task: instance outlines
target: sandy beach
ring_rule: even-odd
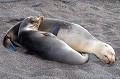
[[[0,79],[120,79],[120,1],[114,0],[10,0],[0,0],[0,42]],[[4,36],[8,29],[15,25],[17,23],[18,23],[21,18],[25,18],[29,16],[43,16],[46,18],[52,18],[59,19],[71,22],[78,24],[82,26],[86,29],[94,36],[98,39],[109,44],[115,49],[117,60],[114,65],[110,65],[103,63],[105,62],[97,61],[89,61],[88,63],[81,65],[71,65],[55,62],[53,61],[43,60],[38,57],[31,55],[25,54],[25,50],[23,49],[17,49],[19,50],[15,52],[13,51],[9,51],[2,46],[2,41]]]

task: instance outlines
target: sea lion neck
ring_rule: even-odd
[[[89,47],[85,47],[85,50],[83,47],[83,50],[84,52],[95,53],[99,51],[99,50],[95,48],[99,48],[101,51],[102,47],[101,49],[100,46],[102,43],[101,41],[97,40],[92,40],[87,43],[88,45],[87,46]]]

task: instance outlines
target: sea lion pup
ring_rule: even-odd
[[[19,42],[23,47],[32,52],[34,52],[34,54],[36,54],[45,59],[59,62],[63,63],[72,64],[82,64],[87,62],[88,60],[88,54],[84,54],[82,55],[73,49],[64,42],[59,39],[54,35],[50,33],[46,32],[38,31],[38,28],[41,23],[43,20],[43,18],[37,17],[29,17],[24,20],[23,21],[20,26],[19,30],[18,35]]]
[[[44,20],[42,24],[40,25],[39,30],[49,32],[54,29],[56,25],[60,25],[61,27],[59,31],[58,30],[58,34],[57,37],[64,41],[66,43],[75,50],[79,52],[91,53],[95,54],[98,58],[104,61],[109,64],[113,64],[115,61],[115,52],[113,48],[109,45],[97,39],[93,36],[85,29],[81,26],[77,24],[68,22],[61,20],[50,18],[44,18]],[[21,22],[19,23],[18,24],[14,26],[12,32],[10,29],[9,32],[5,35],[14,36],[10,34],[17,34],[18,33],[13,33],[15,27],[20,27],[18,26],[22,23]],[[13,38],[12,42],[15,42],[15,38],[14,40]],[[16,38],[14,37],[18,35],[16,35],[13,37]],[[3,41],[6,42],[6,40]],[[17,40],[16,41],[17,43]]]

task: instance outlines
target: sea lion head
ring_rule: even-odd
[[[101,59],[107,63],[109,64],[113,64],[114,63],[116,59],[115,56],[115,52],[113,48],[108,44],[104,43],[102,43],[99,49],[99,54],[98,52],[97,57]]]
[[[20,24],[22,25],[19,26],[23,26],[19,28],[21,29],[22,27],[22,30],[25,26],[25,31],[27,28],[27,30],[31,29],[34,30],[38,30],[39,25],[43,22],[43,17],[29,16],[31,17],[27,17],[27,18],[23,20],[25,22]]]

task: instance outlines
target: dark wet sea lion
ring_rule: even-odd
[[[64,42],[62,41],[52,34],[47,32],[38,31],[38,28],[41,23],[41,20],[43,19],[36,17],[29,17],[24,20],[23,21],[20,26],[19,29],[18,36],[19,42],[23,47],[32,52],[34,52],[34,54],[36,54],[40,56],[45,59],[59,62],[63,63],[72,64],[82,64],[87,62],[88,60],[88,56],[89,55],[85,54],[82,55],[73,49]]]

